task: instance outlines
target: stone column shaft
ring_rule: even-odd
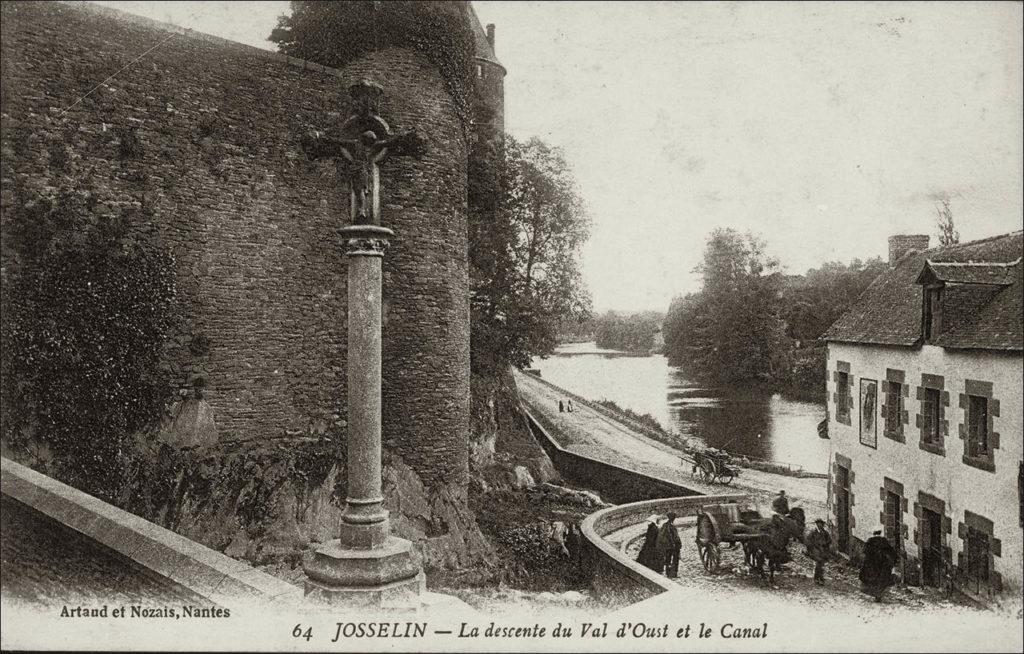
[[[381,477],[381,255],[376,253],[359,250],[348,253],[348,401],[349,430],[348,449],[348,481],[347,506],[344,516],[346,522],[361,524],[379,522],[387,517],[381,511],[382,496]]]
[[[383,508],[381,457],[381,351],[382,259],[392,230],[378,226],[361,225],[347,227],[342,230],[347,239],[348,333],[347,377],[348,383],[347,497],[339,537],[343,545],[354,548],[372,548],[381,545],[389,536],[388,512]]]

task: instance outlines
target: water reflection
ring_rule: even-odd
[[[559,347],[554,356],[532,362],[545,379],[585,397],[596,400],[607,399],[638,412],[651,414],[663,424],[685,435],[695,437],[712,446],[724,448],[733,453],[798,465],[815,472],[825,472],[828,460],[828,441],[817,438],[816,425],[824,416],[824,406],[816,403],[795,401],[755,388],[713,388],[688,380],[683,369],[669,367],[664,356],[639,356],[597,348],[592,342]]]

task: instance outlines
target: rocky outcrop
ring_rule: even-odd
[[[474,374],[472,378],[471,410],[470,465],[472,479],[477,488],[501,488],[559,480],[559,476],[547,455],[534,438],[520,409],[519,396],[511,371],[503,371],[493,376]],[[516,473],[516,466],[523,467],[531,481],[527,484],[524,472]]]

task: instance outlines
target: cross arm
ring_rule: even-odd
[[[357,145],[356,141],[332,139],[324,135],[324,133],[316,130],[310,130],[301,139],[300,144],[309,161],[324,158],[343,158],[351,161],[349,150],[352,146]]]
[[[404,156],[411,157],[415,159],[421,159],[427,151],[426,142],[415,130],[408,130],[383,139],[383,144],[391,155],[396,156]]]

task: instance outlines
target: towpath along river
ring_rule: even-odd
[[[809,522],[818,517],[826,518],[827,480],[822,478],[800,478],[744,468],[739,476],[728,486],[707,483],[691,473],[691,464],[682,460],[678,450],[650,438],[636,430],[588,406],[576,403],[572,413],[558,413],[558,402],[569,396],[556,387],[531,375],[517,372],[515,376],[521,398],[531,411],[541,413],[557,430],[550,435],[564,448],[575,453],[632,470],[671,481],[708,495],[735,492],[748,492],[756,508],[763,514],[769,514],[771,498],[782,489],[790,496],[790,506],[803,506]]]

